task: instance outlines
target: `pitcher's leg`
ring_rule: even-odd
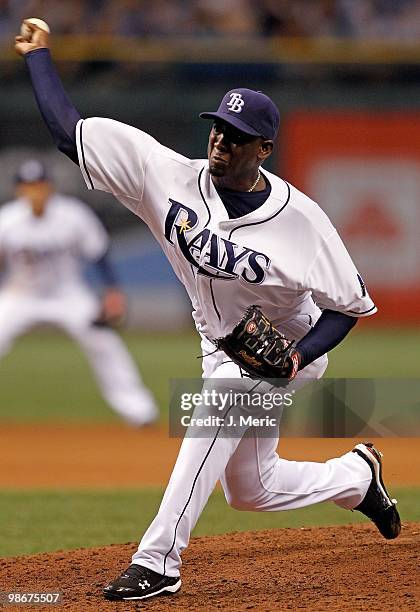
[[[372,475],[368,465],[355,453],[349,452],[340,457],[334,458],[325,462],[291,461],[280,458],[276,452],[277,438],[261,438],[254,429],[255,436],[248,438],[244,438],[229,462],[222,482],[227,500],[233,507],[246,510],[269,511],[288,510],[330,500],[335,502],[342,507],[351,509],[358,505],[364,497],[371,482]]]
[[[157,515],[141,540],[138,550],[132,558],[133,562],[167,576],[178,576],[181,564],[181,554],[188,545],[191,533],[208,499],[238,443],[239,439],[216,436],[212,439],[204,438],[185,438],[183,442],[171,477]]]
[[[189,430],[183,441],[176,463],[157,516],[141,540],[138,551],[133,557],[133,562],[167,576],[178,576],[181,563],[181,553],[187,547],[191,533],[207,501],[217,482],[221,478],[230,458],[235,451],[246,428],[233,428],[215,425],[205,429],[203,434],[201,428]],[[230,363],[220,365],[213,373],[211,378],[204,385],[204,389],[214,391],[219,394],[231,389],[233,380],[235,386],[242,390],[253,386],[254,381],[242,380],[237,366]],[[224,423],[229,422],[229,417],[236,413],[233,405],[227,406],[220,414],[218,405],[208,409],[203,398],[203,404],[194,411],[194,417],[206,416],[214,411],[225,418]]]

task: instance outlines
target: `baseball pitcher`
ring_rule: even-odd
[[[261,167],[271,154],[279,125],[279,111],[271,99],[262,93],[239,87],[226,93],[216,111],[201,113],[203,118],[212,120],[206,159],[191,160],[162,145],[146,132],[110,119],[94,117],[83,120],[66,95],[51,60],[47,34],[33,26],[32,42],[16,37],[16,50],[25,57],[40,110],[59,149],[79,165],[88,188],[109,191],[149,226],[190,296],[195,324],[202,340],[204,382],[223,389],[226,380],[236,380],[239,386],[267,384],[267,376],[277,385],[288,388],[322,376],[327,366],[327,352],[341,342],[359,318],[374,314],[376,309],[338,233],[320,207],[292,185]],[[260,438],[251,426],[239,436],[221,435],[222,427],[215,427],[212,436],[186,436],[156,518],[144,535],[128,569],[105,588],[105,598],[139,600],[180,590],[181,553],[188,545],[190,535],[217,481],[221,480],[228,503],[238,509],[272,511],[291,509],[329,500],[346,509],[357,509],[371,518],[386,538],[395,538],[401,529],[398,513],[383,484],[380,453],[369,443],[360,444],[344,455],[322,463],[288,461],[277,456],[278,434]]]

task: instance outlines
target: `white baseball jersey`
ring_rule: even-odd
[[[150,136],[132,127],[108,119],[92,118],[77,123],[77,141],[80,166],[88,188],[108,191],[147,223],[188,292],[193,305],[196,326],[203,338],[214,339],[231,331],[249,305],[258,303],[264,312],[287,336],[299,339],[305,335],[324,307],[356,317],[373,314],[376,310],[350,257],[329,219],[315,203],[283,180],[268,172],[264,172],[272,187],[270,196],[261,207],[240,218],[230,219],[211,179],[207,160],[190,160],[164,147]],[[144,535],[131,561],[165,576],[179,576],[182,552],[188,544],[191,532],[216,483],[220,479],[228,501],[234,508],[271,511],[296,508],[331,499],[346,508],[353,508],[362,501],[371,480],[371,472],[366,463],[351,452],[325,463],[286,461],[277,455],[278,427],[267,437],[259,438],[251,426],[248,437],[219,435],[219,427],[210,436],[185,436],[158,514]],[[235,380],[234,390],[247,390],[250,380],[241,376],[240,368],[219,354],[206,361],[204,373],[216,390],[226,390],[224,379]],[[302,385],[306,372],[314,378],[322,376],[328,360],[323,356],[302,370],[291,384]]]
[[[137,129],[110,119],[92,118],[78,122],[77,141],[80,166],[88,188],[109,191],[149,226],[191,298],[196,326],[201,334],[212,339],[229,333],[250,304],[258,304],[277,327],[297,340],[304,336],[319,316],[322,308],[336,310],[355,317],[371,315],[376,309],[355,266],[334,227],[318,205],[285,181],[271,173],[264,171],[272,186],[271,195],[261,207],[240,218],[230,219],[211,179],[207,160],[191,160],[163,146],[149,135]]]
[[[6,262],[7,275],[2,285],[2,290],[41,296],[60,293],[84,284],[81,272],[82,261],[93,261],[99,259],[108,248],[108,237],[102,225],[89,208],[77,199],[54,193],[48,200],[44,214],[39,217],[33,215],[29,202],[22,198],[6,204],[0,208],[0,258]]]

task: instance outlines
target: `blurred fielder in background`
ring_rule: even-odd
[[[15,339],[37,325],[52,325],[61,328],[76,340],[86,354],[104,398],[113,409],[128,423],[139,426],[153,422],[158,414],[152,394],[144,386],[134,363],[118,334],[110,328],[110,324],[120,321],[125,312],[125,298],[118,286],[107,255],[109,243],[105,229],[90,209],[79,200],[56,193],[45,167],[40,161],[33,159],[22,164],[15,177],[17,199],[7,203],[0,210],[0,262],[6,266],[6,273],[0,286],[0,357],[10,349]],[[94,261],[106,288],[101,303],[86,283],[83,274],[83,265]]]

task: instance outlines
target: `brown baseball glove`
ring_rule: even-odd
[[[263,314],[259,306],[251,305],[245,312],[242,318],[229,335],[219,338],[215,341],[217,348],[225,352],[231,359],[248,373],[252,379],[273,379],[273,386],[286,386],[297,374],[300,362],[300,356],[294,347],[294,340],[290,341],[272,325],[271,321]]]

